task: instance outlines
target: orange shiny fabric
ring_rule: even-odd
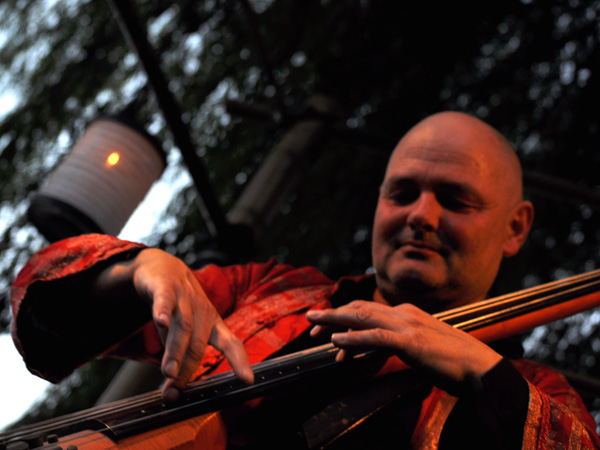
[[[102,313],[104,307],[86,293],[90,273],[117,260],[131,257],[144,247],[138,244],[100,235],[87,235],[59,242],[48,247],[34,256],[21,271],[14,284],[11,294],[14,318],[12,332],[15,343],[31,371],[52,381],[58,381],[80,365],[97,356],[106,355],[159,362],[163,347],[149,316],[149,306],[132,300],[131,305],[122,305],[123,310],[106,316],[101,320],[115,320],[118,326],[94,326],[91,319]],[[330,307],[329,299],[338,289],[341,282],[335,283],[310,266],[298,269],[272,261],[227,267],[208,266],[195,272],[206,293],[228,325],[244,342],[252,363],[265,359],[302,334],[310,327],[304,316],[308,309]],[[580,399],[563,377],[544,367],[519,360],[512,363],[529,383],[529,407],[524,429],[523,449],[580,449],[600,448],[598,437],[594,432],[595,424]],[[413,449],[436,449],[446,419],[457,399],[435,387],[423,403],[420,416],[412,439]],[[213,348],[209,348],[195,376],[228,370],[229,366],[220,353]],[[63,317],[70,308],[75,308],[82,326],[72,329],[68,325],[73,319]]]

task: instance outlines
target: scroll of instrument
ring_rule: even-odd
[[[376,350],[358,355],[351,361],[335,362],[337,348],[328,344],[253,365],[255,383],[249,386],[238,380],[232,372],[206,378],[190,384],[177,402],[166,404],[162,402],[160,392],[156,391],[104,405],[0,434],[0,450],[11,450],[40,448],[48,450],[142,449],[225,448],[226,438],[221,418],[217,411],[249,400],[294,387],[324,373],[342,369],[347,374],[349,366],[360,364],[379,355]],[[471,334],[484,342],[492,342],[524,332],[533,328],[595,307],[600,306],[600,270],[586,273],[436,314],[438,319]]]

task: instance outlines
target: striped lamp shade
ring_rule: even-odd
[[[121,119],[103,116],[91,122],[72,150],[44,182],[32,201],[28,211],[28,218],[48,240],[52,242],[68,237],[93,232],[117,235],[156,179],[160,176],[166,165],[165,155],[160,146],[151,136],[136,126]]]

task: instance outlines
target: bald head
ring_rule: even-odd
[[[485,170],[484,176],[497,182],[496,188],[504,191],[509,195],[510,203],[514,204],[523,198],[523,189],[521,164],[513,147],[503,135],[494,128],[481,120],[467,114],[451,111],[446,111],[435,114],[424,119],[409,130],[399,142],[390,160],[390,165],[393,159],[417,149],[427,149],[432,153],[445,153],[449,157],[456,153],[456,149],[463,149],[462,153],[471,157],[474,169]]]
[[[520,162],[513,147],[505,137],[494,128],[479,119],[464,113],[448,111],[429,116],[411,128],[399,142],[390,160],[390,165],[394,158],[415,150],[419,148],[426,148],[438,152],[444,152],[450,157],[456,149],[461,148],[473,158],[472,162],[478,169],[487,171],[484,175],[498,182],[496,188],[504,190],[510,199],[510,203],[514,204],[522,199],[523,192],[522,185],[522,172]]]
[[[522,178],[520,164],[512,147],[500,133],[480,120],[462,113],[444,112],[429,117],[414,126],[400,141],[391,156],[382,186],[373,229],[373,259],[379,291],[389,303],[412,302],[430,311],[483,299],[494,281],[502,258],[516,254],[527,236],[534,215],[531,203],[522,201]]]

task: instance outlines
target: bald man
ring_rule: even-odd
[[[165,379],[163,398],[173,400],[191,378],[232,368],[240,378],[252,384],[253,375],[250,364],[285,350],[287,343],[306,340],[308,334],[315,339],[330,339],[339,348],[338,359],[343,360],[356,349],[383,348],[429,377],[434,386],[407,417],[401,415],[391,421],[412,424],[407,436],[392,433],[391,444],[419,448],[492,446],[500,448],[550,448],[557,443],[568,448],[574,441],[589,449],[599,446],[594,423],[577,396],[561,377],[545,369],[519,360],[510,361],[495,349],[436,319],[430,314],[485,299],[503,258],[515,255],[527,237],[533,218],[533,205],[523,200],[520,163],[507,140],[486,123],[463,113],[445,112],[431,116],[416,125],[401,140],[391,156],[381,189],[373,227],[373,260],[376,276],[331,281],[312,268],[296,269],[273,262],[221,268],[212,265],[194,273],[168,253],[104,236],[80,237],[50,246],[30,260],[13,287],[15,340],[31,370],[54,381],[79,365],[101,352],[122,355],[125,350],[140,360],[159,359]],[[84,329],[71,333],[56,325],[68,310],[86,318]],[[57,348],[74,356],[56,361]],[[46,296],[62,298],[49,308]],[[93,350],[81,344],[84,333]],[[117,318],[101,311],[122,311]],[[41,352],[40,341],[48,344]],[[79,298],[89,299],[83,306]]]
[[[394,348],[408,362],[450,378],[451,383],[462,383],[466,379],[476,379],[500,361],[501,356],[471,337],[443,324],[407,305],[411,303],[430,314],[485,299],[497,274],[502,258],[515,255],[525,240],[533,219],[533,208],[530,202],[523,201],[520,165],[513,150],[503,137],[491,127],[475,118],[460,113],[446,112],[429,117],[411,129],[399,143],[391,156],[381,189],[373,227],[373,263],[376,273],[377,288],[374,303],[356,303],[334,311],[308,313],[309,320],[317,324],[333,324],[349,328],[368,330],[335,334],[332,341],[342,348],[355,345]],[[319,327],[312,333],[318,336]]]

